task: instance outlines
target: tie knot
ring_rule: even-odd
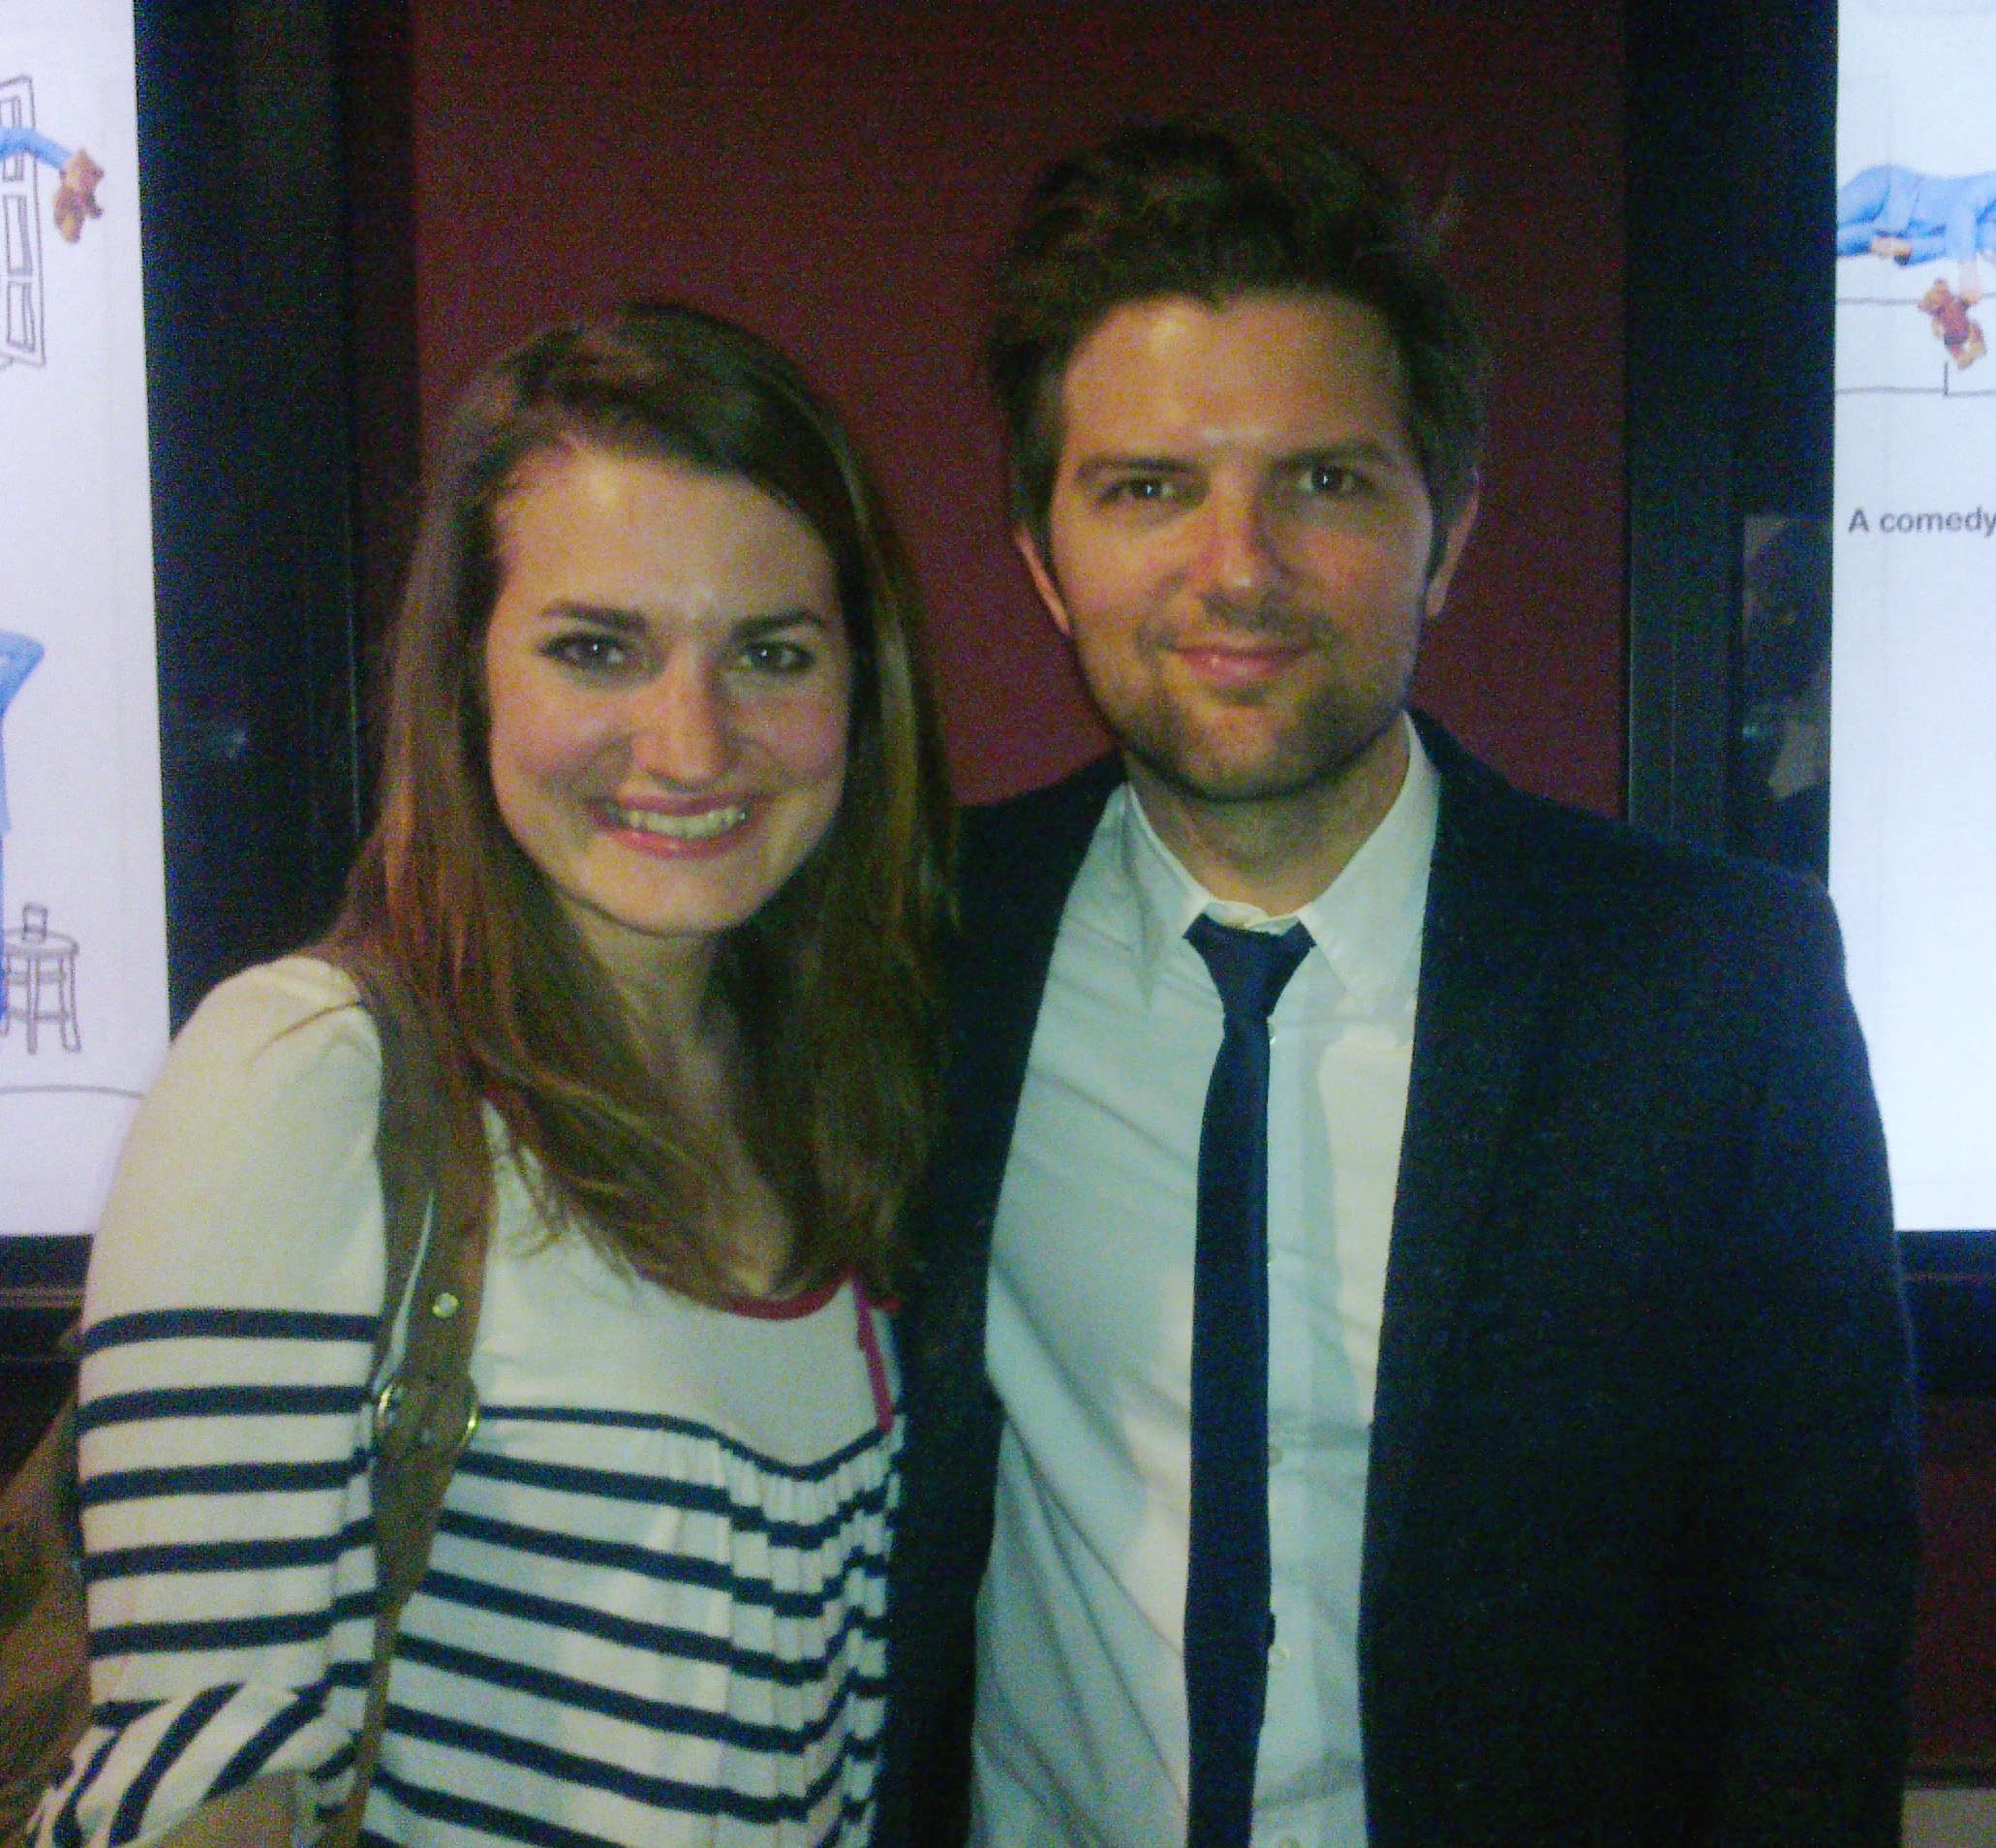
[[[1300,923],[1279,935],[1226,926],[1202,913],[1190,926],[1185,935],[1208,966],[1227,1017],[1266,1023],[1288,982],[1310,948],[1312,939]]]

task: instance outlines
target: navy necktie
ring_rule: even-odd
[[[1267,1118],[1270,1014],[1312,941],[1301,924],[1279,936],[1226,927],[1201,915],[1186,933],[1211,971],[1224,1009],[1223,1040],[1209,1087],[1200,1143],[1191,1378],[1191,1494],[1184,1651],[1189,1735],[1188,1848],[1244,1848],[1251,1836],[1255,1767],[1265,1704],[1271,1581],[1268,1501]]]

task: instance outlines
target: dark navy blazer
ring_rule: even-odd
[[[1358,1648],[1372,1848],[1722,1843],[1825,1848],[1895,1843],[1903,1751],[1903,1675],[1915,1547],[1914,1404],[1881,1133],[1828,902],[1813,884],[1770,870],[1674,847],[1517,792],[1422,721],[1441,785],[1370,1452]],[[920,1266],[900,1329],[907,1426],[891,1618],[892,1710],[878,1840],[895,1848],[961,1841],[966,1799],[974,1602],[989,1548],[1000,1411],[984,1373],[985,1299],[993,1217],[1059,913],[1118,771],[1100,763],[1051,788],[966,816],[949,1131],[915,1215]]]

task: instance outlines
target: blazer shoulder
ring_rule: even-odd
[[[1063,896],[1079,868],[1110,794],[1122,780],[1121,761],[1111,755],[1093,761],[1056,783],[996,803],[967,807],[960,817],[958,875],[964,916],[971,920],[993,903],[1004,910],[1008,897],[1056,889]]]
[[[1830,902],[1821,883],[1793,870],[1714,848],[1665,839],[1634,826],[1520,792],[1514,792],[1526,817],[1523,824],[1574,881],[1592,885],[1612,909],[1624,904],[1646,911],[1677,907],[1773,921],[1810,916],[1830,917]]]
[[[1450,848],[1483,848],[1491,854],[1525,854],[1541,878],[1548,872],[1647,900],[1660,892],[1704,896],[1773,910],[1827,910],[1822,884],[1787,868],[1673,840],[1514,786],[1498,771],[1472,755],[1430,719],[1421,719],[1421,735],[1441,777],[1441,831]]]
[[[1092,828],[1111,792],[1124,780],[1121,760],[1111,754],[1090,761],[1054,783],[991,803],[967,805],[960,814],[965,843],[982,847],[1017,838],[1043,838],[1049,830],[1077,825]]]
[[[1666,840],[1624,823],[1518,789],[1446,739],[1428,744],[1443,779],[1436,864],[1438,881],[1481,903],[1493,897],[1531,912],[1540,927],[1570,940],[1581,934],[1631,949],[1662,939],[1677,955],[1703,944],[1730,959],[1781,960],[1811,939],[1840,954],[1832,907],[1821,884],[1792,871],[1713,849]]]

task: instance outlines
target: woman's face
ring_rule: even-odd
[[[530,458],[498,509],[501,589],[484,637],[491,783],[504,822],[613,974],[641,982],[667,962],[702,952],[771,899],[826,832],[839,807],[846,760],[851,660],[833,561],[821,540],[795,512],[747,481],[580,446]]]

